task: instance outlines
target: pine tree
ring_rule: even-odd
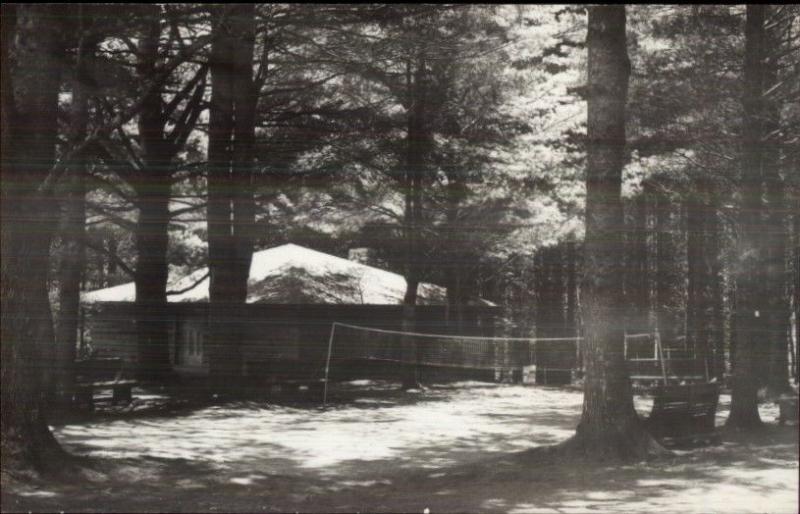
[[[2,143],[2,250],[0,288],[2,295],[2,397],[1,432],[4,469],[19,467],[53,468],[59,466],[65,454],[47,426],[43,384],[43,364],[55,344],[47,286],[50,242],[58,220],[51,188],[57,132],[58,94],[61,81],[60,71],[65,48],[61,25],[52,22],[63,18],[59,5],[4,5],[2,9]],[[11,52],[12,46],[14,59],[12,72]]]
[[[736,282],[736,323],[731,412],[727,422],[728,426],[743,428],[757,427],[761,425],[757,395],[758,383],[757,368],[759,356],[758,348],[768,333],[764,280],[764,229],[763,218],[764,210],[762,198],[763,182],[764,150],[762,146],[764,135],[763,115],[765,36],[765,22],[767,7],[762,5],[748,5],[745,31],[744,96],[744,114],[742,155],[741,196],[738,249],[740,262]]]
[[[598,6],[589,8],[587,44],[588,54],[587,188],[585,262],[582,295],[583,304],[585,389],[582,415],[574,437],[566,442],[566,448],[580,455],[603,458],[638,459],[660,448],[643,426],[633,407],[632,392],[624,357],[624,327],[622,289],[618,274],[619,251],[622,246],[622,217],[621,194],[622,171],[625,155],[625,106],[630,70],[626,44],[626,15],[624,6]]]
[[[211,63],[212,90],[209,129],[208,164],[208,222],[210,293],[209,319],[210,327],[210,370],[216,381],[216,385],[230,384],[229,379],[241,375],[241,325],[234,322],[242,312],[242,306],[246,302],[248,281],[254,243],[255,205],[253,186],[254,158],[255,116],[258,88],[253,79],[253,61],[256,28],[254,4],[212,7],[213,14]]]

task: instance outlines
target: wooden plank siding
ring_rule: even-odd
[[[244,338],[242,348],[245,375],[262,375],[280,372],[301,376],[316,376],[323,370],[332,323],[336,322],[392,330],[402,330],[403,305],[258,304],[243,305]],[[209,362],[205,346],[208,329],[208,303],[174,303],[165,306],[164,315],[170,320],[169,339],[171,360],[176,372],[188,375],[207,374]],[[106,302],[94,304],[86,313],[86,338],[99,355],[120,357],[131,362],[136,362],[136,335],[134,319],[134,304],[130,302]],[[447,307],[442,305],[422,305],[417,307],[418,317],[417,332],[493,336],[495,321],[499,316],[500,308],[492,306],[463,306],[463,324],[459,328],[448,323]]]

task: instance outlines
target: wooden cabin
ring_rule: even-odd
[[[288,244],[254,253],[251,267],[247,303],[232,322],[242,325],[243,375],[250,376],[289,372],[302,376],[318,376],[323,371],[333,322],[401,331],[405,280],[403,276],[359,262],[334,256],[292,244]],[[168,303],[156,322],[167,324],[170,357],[174,370],[183,376],[208,374],[210,362],[206,344],[208,340],[208,269],[200,269],[173,282],[170,289],[182,293],[168,295]],[[136,332],[134,317],[135,288],[133,282],[83,294],[86,339],[98,355],[121,357],[134,366],[137,359]],[[499,309],[490,302],[476,299],[461,308],[461,322],[456,327],[452,310],[446,303],[446,290],[439,286],[424,283],[420,285],[416,331],[430,333],[452,333],[492,336]],[[334,340],[334,345],[349,344],[343,340]]]

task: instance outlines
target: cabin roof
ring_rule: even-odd
[[[402,304],[406,286],[405,278],[401,275],[290,243],[253,253],[248,286],[247,303],[305,303],[338,304]],[[207,302],[209,298],[209,284],[208,267],[197,270],[172,283],[169,290],[184,292],[168,295],[168,302]],[[135,285],[131,282],[116,286],[84,293],[81,298],[83,303],[108,302],[135,302]],[[418,294],[420,304],[446,304],[446,289],[434,284],[420,283]],[[494,305],[490,302],[481,300],[482,305]]]

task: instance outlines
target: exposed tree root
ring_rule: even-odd
[[[9,476],[28,479],[39,478],[46,480],[65,481],[73,481],[80,478],[84,471],[92,467],[93,461],[86,457],[75,456],[64,450],[49,429],[46,422],[27,422],[22,430],[28,431],[24,435],[22,431],[7,431],[3,433],[2,440],[3,472]]]
[[[638,423],[632,423],[624,429],[617,429],[617,427],[611,427],[599,433],[583,431],[579,428],[574,436],[554,447],[556,452],[565,458],[600,462],[635,462],[654,459],[672,455],[672,452],[663,446]]]
[[[748,416],[744,417],[740,416],[739,417],[729,416],[725,426],[728,429],[739,430],[745,430],[750,431],[763,429],[765,425],[759,416]]]

